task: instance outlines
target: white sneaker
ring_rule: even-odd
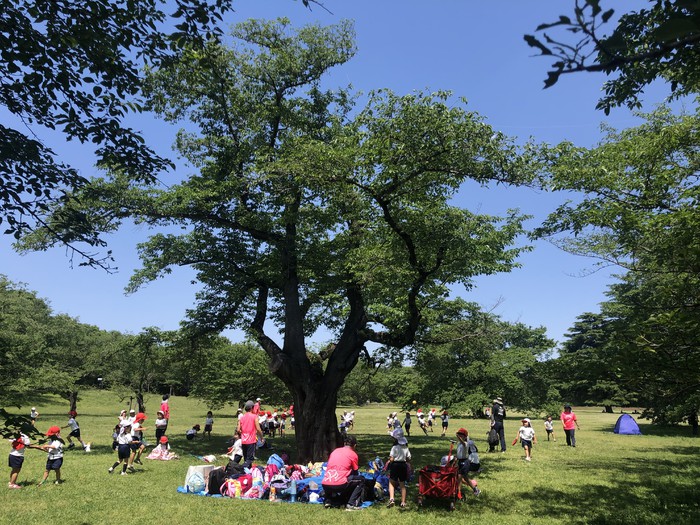
[[[530,457],[526,457],[525,460],[527,461],[531,461],[531,458]]]
[[[127,474],[127,472],[123,471],[121,473],[122,476],[126,476]]]

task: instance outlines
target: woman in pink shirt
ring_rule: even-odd
[[[358,474],[359,460],[356,452],[357,442],[355,436],[346,436],[345,441],[345,446],[337,448],[331,452],[327,463],[327,467],[322,481],[325,497],[325,507],[346,505],[347,510],[355,510],[360,508],[363,502],[364,486],[364,477]]]
[[[570,405],[566,404],[563,411],[560,416],[563,426],[564,431],[566,436],[567,446],[576,447],[575,430],[579,428],[577,418]]]
[[[241,445],[244,461],[244,466],[249,469],[254,461],[255,450],[258,438],[262,438],[262,431],[257,417],[252,411],[254,404],[250,399],[244,405],[245,413],[239,417],[237,429],[241,437]]]

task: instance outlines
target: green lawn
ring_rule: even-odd
[[[477,498],[470,495],[451,514],[443,502],[434,501],[420,510],[414,503],[418,488],[409,487],[410,510],[403,512],[380,505],[355,513],[324,509],[321,505],[285,504],[200,497],[176,493],[189,465],[202,463],[192,455],[222,454],[235,424],[231,408],[215,412],[213,439],[189,442],[184,439],[185,430],[197,422],[202,425],[208,407],[188,398],[172,398],[169,436],[174,450],[181,455],[180,461],[162,462],[144,461],[144,466],[128,477],[106,472],[116,457],[111,448],[111,432],[122,404],[113,393],[102,391],[85,393],[77,408],[83,437],[92,442],[92,453],[86,454],[76,448],[67,452],[62,472],[65,484],[36,487],[45,466],[45,453],[29,449],[20,478],[21,490],[8,490],[9,469],[6,464],[6,482],[0,486],[0,524],[95,524],[140,523],[152,525],[227,523],[275,524],[311,522],[315,524],[364,523],[369,520],[390,524],[447,523],[541,524],[576,523],[683,524],[700,523],[700,441],[689,437],[689,427],[657,428],[640,421],[643,436],[618,436],[611,432],[618,414],[604,414],[598,409],[575,409],[582,429],[577,432],[578,448],[566,447],[563,433],[556,424],[557,442],[547,442],[542,421],[533,421],[540,442],[534,449],[532,463],[525,462],[520,447],[510,447],[506,454],[488,454],[485,439],[488,424],[486,420],[451,419],[450,438],[461,425],[468,429],[480,448],[484,472],[477,477],[483,494]],[[397,407],[375,405],[356,409],[356,433],[363,465],[376,454],[386,457],[392,444],[385,430],[386,415]],[[416,468],[436,462],[449,451],[449,440],[440,437],[440,429],[425,437],[416,426],[409,442]],[[37,424],[40,430],[66,423],[67,404],[55,397],[35,400],[41,416]],[[145,426],[151,429],[160,398],[154,395],[146,400],[149,417]],[[518,430],[518,414],[512,414],[505,426],[509,445]],[[274,440],[275,450],[286,448],[293,454],[293,436]]]

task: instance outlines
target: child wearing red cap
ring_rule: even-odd
[[[75,445],[72,441],[72,437],[75,437],[81,444],[85,452],[90,452],[90,444],[88,443],[86,444],[81,438],[81,434],[79,425],[76,420],[77,412],[72,410],[68,413],[69,419],[66,426],[60,428],[70,428],[71,430],[67,438],[69,444],[68,449],[74,448]]]
[[[131,452],[128,469],[132,472],[135,470],[132,464],[136,463],[142,466],[141,455],[146,446],[145,445],[143,437],[143,431],[146,430],[142,425],[147,417],[143,412],[140,412],[135,415],[134,421],[131,425],[131,435],[132,439],[130,447],[131,448]]]
[[[48,453],[46,468],[42,480],[38,485],[41,486],[47,481],[50,471],[55,471],[56,479],[54,484],[62,484],[61,473],[61,469],[63,462],[63,448],[64,442],[60,435],[61,428],[57,426],[51,426],[46,433],[47,438],[49,438],[49,443],[35,447],[42,449]]]
[[[12,489],[18,489],[22,488],[17,482],[18,477],[22,467],[24,459],[24,453],[26,448],[35,448],[30,445],[30,441],[29,437],[22,433],[19,433],[15,439],[11,441],[11,450],[9,455],[8,464],[11,470],[8,487]]]
[[[472,460],[475,460],[475,465],[479,465],[478,456],[478,451],[473,441],[469,439],[468,431],[464,428],[460,428],[457,432],[458,444],[455,455],[457,460],[458,470],[463,482],[469,486],[473,491],[474,495],[477,496],[481,493],[476,480],[469,477],[472,467]]]

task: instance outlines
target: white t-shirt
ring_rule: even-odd
[[[23,434],[20,434],[19,441],[25,446],[17,449],[13,448],[10,453],[11,456],[24,457],[25,447],[29,445],[30,441],[29,437]]]
[[[544,423],[545,429],[549,431],[553,430],[553,422],[548,420],[547,419]]]
[[[59,440],[54,440],[49,443],[48,458],[50,460],[58,459],[63,457],[63,443]]]
[[[411,459],[411,455],[409,450],[407,446],[397,445],[393,445],[390,454],[394,461],[407,461]]]
[[[532,427],[528,426],[521,426],[519,430],[519,436],[521,440],[524,440],[531,441],[534,439],[535,433],[534,429]]]
[[[79,426],[75,419],[76,418],[71,417],[68,421],[68,425],[72,431],[79,429]]]

